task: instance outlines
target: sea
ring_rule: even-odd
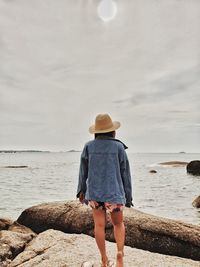
[[[28,152],[6,153],[0,153],[0,218],[10,218],[15,220],[19,217],[23,210],[32,206],[46,202],[75,200],[77,187],[80,162],[80,152]],[[159,163],[169,161],[184,161],[188,162],[200,158],[200,154],[180,153],[127,153],[129,159],[132,177],[134,208],[138,210],[159,216],[183,221],[189,223],[200,225],[200,209],[192,207],[192,202],[200,193],[200,177],[187,174],[185,166],[177,167],[159,165]],[[23,168],[8,168],[8,166],[27,166]],[[158,173],[150,173],[150,170],[156,170]]]

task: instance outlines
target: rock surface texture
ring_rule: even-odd
[[[12,220],[8,218],[0,218],[0,232],[2,230],[6,230],[10,227],[9,226],[13,224],[13,220]]]
[[[50,229],[41,233],[31,241],[28,244],[25,248],[7,267],[81,267],[81,265],[84,261],[89,262],[95,267],[100,267],[100,258],[94,238],[81,234],[67,234],[57,230]],[[200,267],[200,262],[181,258],[153,253],[129,247],[125,247],[125,257],[124,259],[126,267],[173,267]],[[116,252],[115,244],[110,242],[106,242],[107,251],[110,259],[115,263],[115,250]]]
[[[200,227],[198,226],[177,221],[163,218],[144,213],[132,208],[131,209],[125,208],[124,213],[124,220],[126,227],[126,245],[142,249],[169,255],[174,255],[200,261]],[[22,212],[17,221],[22,224],[32,229],[34,232],[39,233],[51,228],[59,230],[68,233],[75,233],[79,234],[81,233],[93,236],[93,222],[91,209],[85,205],[80,204],[78,201],[70,201],[66,202],[59,202],[45,203],[29,208]],[[108,215],[108,221],[106,231],[106,239],[110,241],[114,241],[112,225]]]
[[[200,176],[200,160],[196,160],[192,161],[188,163],[186,168],[188,173],[193,174],[191,175],[196,175]]]
[[[32,230],[16,222],[12,222],[14,223],[12,225],[10,220],[0,219],[0,223],[1,225],[5,224],[4,229],[8,229],[3,231],[1,227],[0,236],[0,265],[1,267],[6,266],[20,253],[23,251],[27,243],[31,241],[36,235]]]

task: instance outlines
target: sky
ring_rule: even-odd
[[[117,137],[127,144],[130,152],[200,152],[200,5],[200,1],[170,0],[166,1],[148,0],[115,0],[119,11],[113,20],[104,23],[98,16],[97,9],[101,0],[28,0],[0,0],[0,150],[7,149],[34,149],[56,151],[64,151],[72,149],[81,150],[86,142],[94,138],[87,130],[94,122],[96,115],[100,113],[109,113],[113,120],[121,121],[121,127],[117,131]]]

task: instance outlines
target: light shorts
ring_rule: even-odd
[[[125,205],[123,204],[119,204],[106,202],[102,202],[91,200],[89,202],[88,200],[88,205],[93,209],[104,210],[109,212],[109,213],[113,212],[117,212],[122,211]]]

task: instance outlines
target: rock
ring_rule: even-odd
[[[195,260],[200,260],[200,227],[195,225],[184,223],[179,221],[162,218],[141,212],[133,208],[124,208],[124,220],[126,227],[126,239],[125,243],[129,246],[160,253],[194,259]],[[81,204],[77,201],[66,201],[68,202],[56,201],[58,202],[44,203],[24,210],[17,220],[21,224],[25,225],[37,233],[44,231],[50,228],[60,230],[67,233],[84,233],[92,236],[94,235],[93,228],[93,222],[91,209],[87,206]],[[106,229],[106,238],[110,241],[114,241],[113,230],[112,225],[109,218]]]
[[[36,234],[30,229],[25,226],[21,225],[16,222],[12,222],[14,223],[10,225],[11,221],[7,221],[7,219],[1,219],[0,222],[4,221],[7,226],[3,228],[9,230],[1,230],[0,233],[0,266],[7,266],[9,262],[10,263],[13,258],[17,256],[20,252],[22,252],[25,246]]]
[[[13,220],[12,220],[8,218],[0,218],[0,230],[7,230],[9,226],[11,226],[13,224]]]
[[[27,234],[25,233],[31,233],[35,234],[32,230],[24,225],[19,224],[17,221],[14,221],[8,218],[0,218],[0,230],[7,230],[15,232],[23,233]]]
[[[96,267],[100,266],[100,255],[94,238],[81,234],[67,234],[57,230],[49,229],[36,236],[25,248],[8,266],[9,267],[49,267],[76,267],[81,266],[83,262],[87,262],[87,267]],[[176,266],[187,267],[200,267],[200,263],[195,261],[176,257],[163,255],[140,250],[129,247],[125,247],[125,258],[124,256],[125,266],[133,267],[133,262],[135,267],[144,266],[159,267],[157,266],[168,267]],[[106,242],[107,251],[110,260],[115,261],[116,244],[110,242]]]
[[[180,167],[185,166],[189,163],[188,162],[176,161],[170,161],[166,162],[162,162],[158,164],[165,166]]]
[[[35,233],[29,228],[25,226],[20,224],[16,221],[14,221],[13,224],[8,227],[9,232],[10,231],[22,233],[26,234],[30,234],[30,233],[34,235]]]
[[[186,168],[188,173],[192,174],[193,175],[200,175],[200,160],[195,160],[193,161],[192,161],[188,163]]]
[[[155,170],[151,170],[148,172],[153,173],[157,173],[157,171]]]
[[[193,206],[197,208],[200,208],[200,196],[198,196],[192,203]]]

